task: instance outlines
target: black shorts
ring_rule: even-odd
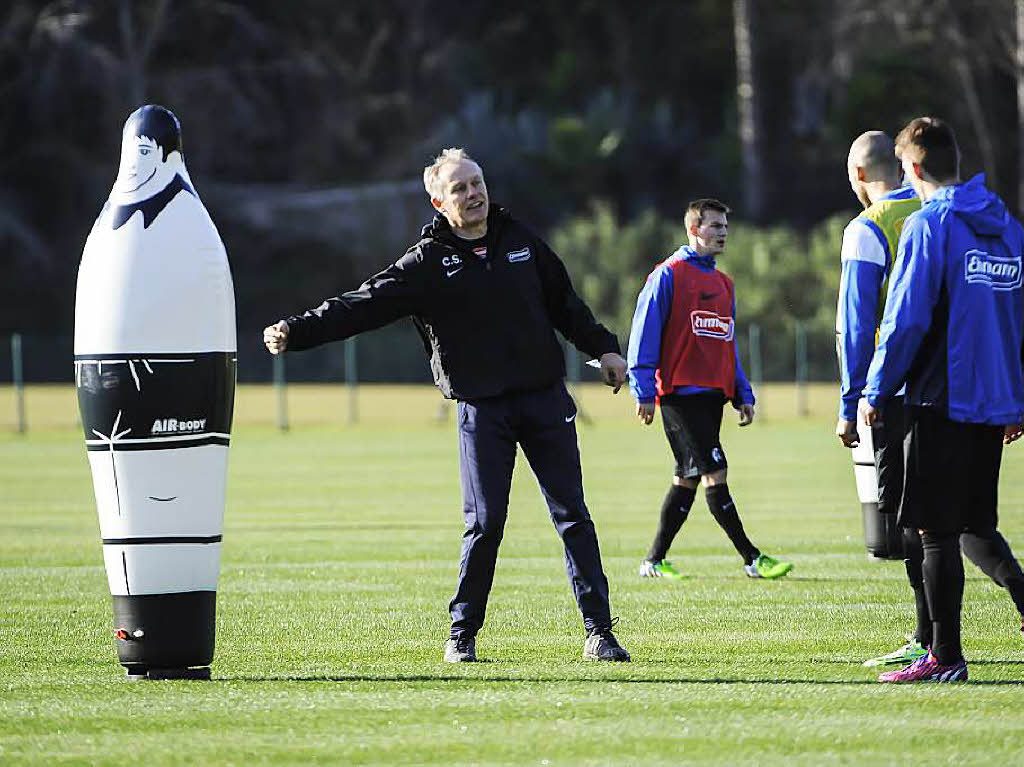
[[[666,395],[659,399],[665,433],[676,461],[675,476],[684,479],[693,479],[725,469],[728,464],[720,442],[720,429],[726,397],[718,391],[688,395]]]
[[[997,528],[998,484],[1004,427],[953,422],[930,407],[907,406],[905,447],[906,469],[904,496],[898,519],[900,526],[927,530],[937,533],[987,532]]]
[[[878,512],[885,514],[898,514],[904,489],[904,438],[906,433],[904,401],[902,397],[893,397],[884,404],[881,415],[881,421],[872,426],[872,439],[878,487]]]

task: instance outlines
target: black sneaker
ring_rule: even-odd
[[[631,660],[629,653],[618,643],[612,631],[612,625],[594,628],[589,631],[584,644],[583,655],[584,659],[602,661],[627,662]]]
[[[476,662],[477,658],[475,650],[475,637],[460,637],[458,638],[450,638],[445,642],[444,651],[444,661],[450,663]]]

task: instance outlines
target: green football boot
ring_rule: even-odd
[[[928,649],[924,647],[916,640],[908,637],[907,643],[901,647],[887,654],[869,659],[863,662],[863,666],[870,667],[899,664],[909,664],[928,654]]]
[[[792,563],[781,561],[766,555],[761,554],[754,562],[748,565],[744,565],[744,570],[747,575],[752,578],[777,579],[786,575],[793,569]]]
[[[680,580],[687,577],[681,573],[667,560],[662,560],[655,562],[648,560],[642,560],[638,574],[642,577],[662,577],[674,580]]]

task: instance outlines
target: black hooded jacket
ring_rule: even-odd
[[[545,242],[499,207],[492,205],[488,213],[487,256],[483,260],[473,253],[468,242],[457,237],[440,214],[422,230],[421,239],[395,263],[367,280],[359,289],[328,299],[317,308],[286,319],[290,329],[286,350],[298,351],[372,330],[406,316],[412,316],[423,341],[436,384],[447,399],[471,400],[542,388],[565,377],[564,354],[555,334],[556,328],[582,352],[593,357],[621,350],[615,336],[599,323],[574,290],[564,265]]]

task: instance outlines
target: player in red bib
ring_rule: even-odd
[[[661,509],[659,526],[649,553],[640,566],[640,576],[684,577],[664,558],[693,505],[698,481],[704,485],[709,509],[743,559],[746,575],[756,578],[778,578],[787,574],[793,566],[763,554],[747,538],[727,486],[727,461],[719,437],[724,405],[728,399],[739,412],[741,427],[751,424],[754,418],[754,396],[738,358],[735,336],[735,298],[733,280],[716,269],[716,257],[723,252],[728,231],[728,206],[712,198],[690,202],[684,219],[690,245],[682,247],[653,270],[638,298],[628,349],[630,388],[637,402],[637,418],[647,426],[653,421],[656,403],[660,403],[665,432],[676,461],[673,481]]]

